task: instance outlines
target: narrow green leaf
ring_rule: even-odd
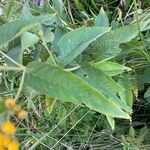
[[[139,137],[136,138],[136,141],[139,145],[142,144],[148,134],[149,134],[149,130],[147,126],[145,124],[145,128],[144,126],[140,131],[140,133]]]
[[[45,103],[46,101],[46,111],[47,109],[48,114],[52,114],[51,113],[56,102],[56,99],[46,96]]]
[[[125,76],[117,82],[119,83],[119,84],[124,87],[125,91],[121,93],[119,93],[119,95],[121,98],[122,99],[128,104],[128,107],[129,105],[132,109],[133,101],[133,94],[132,89],[133,89],[131,84],[129,76]]]
[[[64,29],[59,27],[57,27],[54,33],[54,38],[52,42],[52,46],[57,53],[60,54],[59,46],[58,43],[59,39],[60,39],[68,32]]]
[[[144,98],[150,97],[150,88],[148,88],[144,95]]]
[[[22,13],[23,18],[29,18],[33,17],[30,10],[30,6],[28,1],[27,1],[23,4]]]
[[[85,50],[89,45],[91,43],[101,36],[105,33],[109,31],[110,29],[111,28],[103,27],[92,27],[86,28],[80,27],[82,28],[78,28],[66,34],[59,40],[58,44],[60,49],[60,54],[61,52],[59,59],[58,57],[58,62],[64,65],[66,65],[70,62]]]
[[[96,50],[98,54],[99,59],[103,60],[108,59],[109,59],[116,56],[117,55],[121,52],[121,48],[119,48],[119,44],[128,42],[130,41],[137,36],[139,32],[137,24],[136,23],[131,25],[130,25],[123,28],[118,28],[120,29],[113,30],[107,33],[103,36],[100,37],[98,41],[96,46]],[[142,32],[148,23],[147,21],[146,21],[141,23],[140,24],[140,28]]]
[[[65,8],[65,7],[62,0],[52,0],[54,4],[55,9],[56,9],[59,14],[60,15],[61,15]]]
[[[77,75],[81,78],[87,82],[93,87],[106,96],[110,99],[114,101],[121,109],[126,110],[126,111],[131,113],[132,112],[131,107],[130,109],[124,101],[125,100],[120,99],[118,96],[119,93],[124,93],[124,88],[115,82],[112,78],[107,75],[102,71],[93,67],[93,66],[83,63],[85,64],[81,66],[81,70],[78,70]]]
[[[113,117],[106,115],[106,117],[113,131],[115,128],[115,121]]]
[[[96,68],[101,70],[105,72],[107,75],[111,76],[115,76],[120,74],[124,72],[125,71],[131,71],[132,69],[128,67],[126,67],[117,63],[108,61],[103,61],[105,62],[97,62],[93,64],[94,68],[95,66]]]
[[[135,138],[136,134],[135,135],[135,130],[134,129],[131,125],[129,131],[129,135],[131,138]]]
[[[46,20],[49,20],[53,18],[54,16],[55,15],[52,15],[48,16],[43,16],[33,17],[29,19],[25,18],[21,18],[11,22],[9,22],[1,26],[0,27],[0,35],[4,35],[2,36],[0,36],[0,47],[7,43],[21,34],[32,28],[33,26],[37,25],[42,22]]]
[[[109,27],[109,20],[102,6],[100,12],[98,15],[95,19],[94,26],[101,27]]]
[[[93,87],[88,84],[78,77],[73,74],[74,73],[64,71],[62,69],[52,65],[38,62],[31,62],[27,67],[25,77],[25,84],[38,91],[48,96],[56,98],[62,100],[73,102],[78,104],[83,103],[91,109],[99,112],[104,114],[119,118],[125,118],[129,119],[130,117],[128,114],[121,110],[119,106],[114,102],[106,97]]]

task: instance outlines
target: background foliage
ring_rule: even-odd
[[[149,31],[150,27],[150,9],[149,0],[141,1],[132,0],[124,1],[113,1],[107,0],[103,1],[93,0],[66,0],[38,1],[20,1],[8,0],[0,2],[0,95],[2,100],[8,97],[14,97],[21,106],[28,111],[28,117],[24,120],[20,121],[14,114],[6,112],[3,106],[0,110],[1,114],[0,118],[2,123],[8,117],[15,121],[18,127],[18,131],[16,135],[19,140],[21,149],[26,149],[31,150],[35,149],[39,150],[48,149],[95,149],[115,149],[135,150],[144,149],[150,149],[150,145],[149,141],[150,135],[150,121],[149,117],[150,113],[150,35]]]

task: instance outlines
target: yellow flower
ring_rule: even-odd
[[[9,137],[11,136],[6,135],[2,136],[4,137],[4,139],[3,143],[4,147],[8,147],[8,145],[10,145],[12,141],[13,140]]]
[[[5,103],[5,106],[9,109],[13,109],[16,105],[16,100],[15,100],[11,98],[7,99],[6,99],[4,103]]]
[[[18,141],[14,139],[12,135],[16,132],[16,128],[13,123],[12,124],[9,120],[8,122],[6,122],[3,124],[2,125],[0,128],[1,132],[0,130],[0,150],[19,150],[19,145]]]
[[[15,140],[14,140],[7,146],[8,150],[19,150],[19,143]]]
[[[28,113],[24,110],[21,110],[18,114],[18,118],[21,119],[22,119],[26,118],[27,114]]]
[[[18,141],[14,140],[11,136],[6,135],[2,133],[0,133],[0,150],[19,150],[19,145]]]
[[[19,105],[16,105],[13,109],[14,114],[15,113],[19,113],[22,109]]]
[[[16,128],[13,123],[12,123],[9,121],[5,123],[1,126],[1,131],[6,134],[14,134],[16,132]]]
[[[3,135],[3,142],[1,147],[0,145],[0,150],[1,150],[1,148],[5,149],[6,150],[6,149],[9,150],[19,150],[19,143],[10,136],[6,135]]]
[[[1,132],[0,134],[0,150],[3,146],[4,138],[4,136]]]

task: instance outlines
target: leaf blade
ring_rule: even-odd
[[[97,111],[101,113],[120,118],[125,118],[130,119],[130,116],[119,108],[119,106],[117,105],[112,101],[108,99],[103,95],[95,89],[81,79],[70,72],[67,72],[55,66],[43,63],[37,62],[31,62],[27,67],[25,78],[25,83],[32,88],[33,88],[48,96],[54,97],[59,99],[76,103],[83,103],[91,109]]]
[[[122,43],[126,43],[130,41],[137,36],[139,32],[137,24],[135,23],[136,24],[132,24],[123,28],[115,29],[117,30],[112,30],[99,38],[96,45],[96,50],[98,54],[99,59],[103,60],[107,59],[107,60],[114,57],[120,53],[122,49],[118,46]],[[145,30],[145,28],[149,22],[147,21],[140,23],[140,29],[141,31]]]
[[[102,6],[100,12],[98,15],[95,19],[94,26],[101,27],[109,27],[109,20]]]
[[[103,61],[105,62],[98,62],[91,64],[98,69],[102,70],[103,71],[108,75],[111,76],[115,76],[120,74],[124,72],[125,71],[131,71],[132,69],[128,67],[126,67],[123,65],[121,65],[115,62],[107,61]]]
[[[47,15],[43,16],[33,17],[29,19],[25,18],[21,18],[13,21],[11,22],[9,22],[1,26],[0,27],[0,35],[4,35],[2,36],[0,36],[0,46],[2,46],[7,43],[21,34],[25,32],[32,27],[46,20],[50,20],[49,19],[54,17],[54,15],[46,16]]]
[[[58,44],[60,49],[60,53],[61,53],[58,59],[58,62],[61,64],[66,65],[70,62],[85,50],[89,45],[91,43],[104,34],[110,30],[110,28],[106,27],[92,27],[86,28],[80,27],[82,28],[78,28],[66,34],[59,40]]]

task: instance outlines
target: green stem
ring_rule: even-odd
[[[45,48],[49,54],[51,59],[52,59],[53,62],[55,66],[57,66],[56,62],[53,56],[53,55],[49,49],[45,39],[43,35],[43,32],[41,31],[40,30],[39,34],[41,37],[43,43],[42,44]]]
[[[51,59],[52,59],[53,62],[55,66],[57,66],[56,62],[52,54],[47,45],[46,41],[43,39],[43,45],[49,54]]]
[[[1,54],[12,62],[21,68],[23,68],[25,67],[15,61],[3,52],[1,50],[0,53]]]
[[[23,72],[20,83],[17,93],[15,97],[16,101],[18,99],[20,94],[23,87],[24,80],[25,76],[25,67],[22,65],[13,60],[13,59],[1,51],[0,50],[0,54],[1,54],[15,64],[16,65],[20,67],[7,67],[3,66],[5,67],[0,67],[0,70],[14,70],[21,71],[19,70],[23,71]]]
[[[4,71],[21,71],[25,69],[18,67],[10,67],[0,66],[0,72],[1,70]]]
[[[144,43],[144,39],[142,34],[140,30],[140,26],[138,12],[137,4],[136,0],[133,0],[135,7],[136,14],[134,15],[136,15],[136,19],[137,25],[139,32],[139,36],[142,42],[142,44],[144,49],[143,52],[142,50],[143,54],[148,61],[149,63],[150,61],[150,57],[147,53],[147,49]]]
[[[23,87],[25,77],[25,73],[26,69],[24,69],[22,75],[19,87],[17,93],[15,97],[15,99],[16,101],[19,97]]]

